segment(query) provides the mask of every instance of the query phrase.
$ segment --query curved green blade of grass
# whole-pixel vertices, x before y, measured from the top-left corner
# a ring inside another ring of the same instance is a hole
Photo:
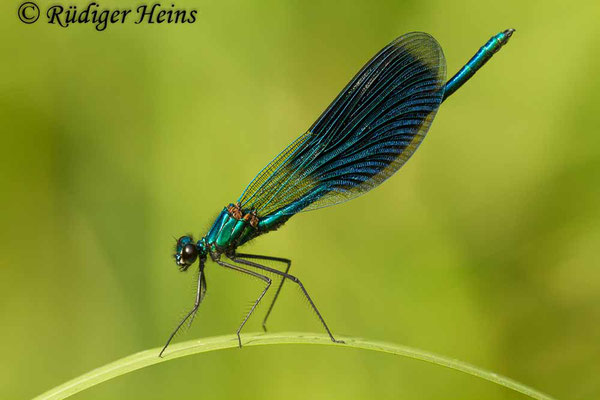
[[[342,344],[333,343],[328,336],[319,334],[290,332],[272,334],[254,333],[246,334],[242,336],[244,346],[250,346],[284,344],[314,344],[361,349],[393,354],[424,361],[457,370],[495,383],[538,400],[552,400],[551,397],[513,380],[460,361],[444,357],[421,350],[395,344],[358,338],[338,337],[346,342]],[[161,348],[156,348],[140,352],[123,358],[91,371],[52,389],[38,396],[33,400],[63,399],[100,383],[139,369],[178,358],[195,354],[218,350],[238,347],[237,337],[233,335],[228,335],[188,341],[171,345],[167,350],[162,358],[157,357]]]

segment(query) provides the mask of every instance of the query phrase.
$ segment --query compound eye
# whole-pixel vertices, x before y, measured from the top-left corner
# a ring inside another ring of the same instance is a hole
[[[181,258],[184,264],[189,265],[193,264],[198,256],[198,252],[196,246],[191,243],[187,243],[183,248],[181,254]]]
[[[193,242],[193,238],[189,236],[181,236],[177,241],[177,247],[180,248],[181,248],[186,245]]]

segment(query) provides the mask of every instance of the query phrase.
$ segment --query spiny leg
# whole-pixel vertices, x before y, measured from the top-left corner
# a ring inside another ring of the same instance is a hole
[[[236,253],[237,258],[265,260],[285,263],[287,266],[285,270],[285,274],[289,274],[288,273],[291,267],[291,260],[284,258],[270,256],[258,255],[243,253]],[[269,307],[263,320],[262,326],[264,331],[267,331],[266,323],[269,316],[280,293],[285,280],[285,276],[282,276],[282,278],[272,301]]]
[[[234,255],[228,257],[235,262],[253,267],[259,269],[273,273],[284,277],[299,285],[305,296],[308,300],[311,306],[317,315],[322,324],[333,342],[338,343],[344,343],[343,341],[335,339],[323,318],[308,293],[299,279],[294,276],[269,267],[250,261],[241,258],[237,258],[235,253]]]
[[[242,347],[240,333],[242,329],[257,306],[269,288],[272,282],[270,278],[268,277],[235,265],[219,260],[215,261],[223,267],[227,268],[253,276],[262,280],[267,284],[264,289],[255,302],[251,309],[246,316],[239,327],[237,331],[238,342],[240,348]]]
[[[203,268],[201,267],[198,279],[198,283],[196,297],[195,301],[194,306],[190,312],[184,317],[171,334],[163,348],[159,354],[159,357],[162,357],[162,355],[176,334],[190,316],[193,319],[205,294],[206,290],[206,282],[204,277]]]
[[[203,301],[205,294],[207,290],[207,286],[204,274],[200,273],[201,276],[199,278],[201,281],[201,290],[199,304]],[[188,328],[190,328],[197,314],[198,313],[194,312],[188,322]]]

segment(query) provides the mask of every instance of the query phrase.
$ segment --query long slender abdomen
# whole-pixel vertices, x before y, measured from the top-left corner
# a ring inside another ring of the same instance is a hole
[[[477,52],[469,61],[466,65],[461,68],[446,84],[444,95],[442,102],[451,95],[467,81],[498,51],[506,44],[516,29],[508,29],[494,36],[483,46]]]

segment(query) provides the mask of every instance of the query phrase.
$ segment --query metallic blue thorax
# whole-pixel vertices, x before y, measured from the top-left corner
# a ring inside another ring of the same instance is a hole
[[[280,213],[276,213],[262,218],[254,217],[249,213],[245,212],[236,205],[231,204],[223,209],[213,224],[205,238],[203,239],[211,252],[218,254],[233,250],[237,247],[242,245],[259,235],[275,229],[286,221],[291,216]],[[254,222],[252,218],[255,218]]]
[[[242,219],[239,220],[233,217],[228,211],[227,207],[225,207],[215,221],[205,238],[211,252],[215,252],[220,253],[224,252],[228,249],[240,244],[241,236],[248,237],[254,228],[250,226],[248,222]]]

